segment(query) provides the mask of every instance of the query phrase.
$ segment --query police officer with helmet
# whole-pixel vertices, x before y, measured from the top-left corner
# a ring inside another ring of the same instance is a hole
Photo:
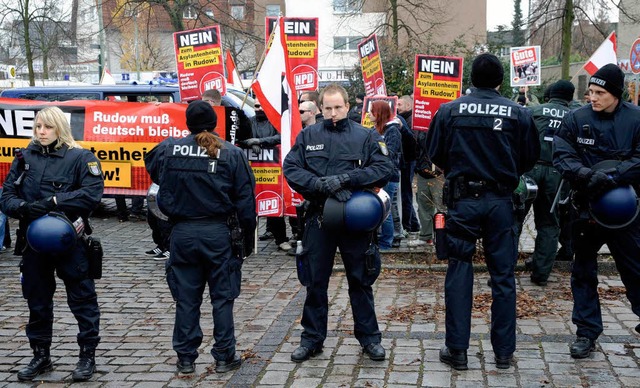
[[[18,152],[3,186],[3,192],[0,201],[4,213],[20,220],[18,240],[24,244],[25,235],[30,225],[39,223],[50,212],[55,211],[64,214],[59,216],[75,221],[80,217],[86,219],[99,204],[103,194],[104,184],[100,163],[90,151],[82,149],[74,140],[67,118],[59,107],[46,107],[38,112],[34,120],[33,137],[27,148]],[[53,320],[53,298],[56,287],[55,273],[64,283],[69,307],[78,323],[79,330],[77,341],[80,347],[79,360],[72,376],[74,381],[82,381],[90,379],[95,371],[95,350],[100,340],[99,333],[100,315],[94,281],[89,272],[90,264],[86,245],[74,239],[64,242],[30,241],[30,245],[23,246],[21,264],[23,297],[27,300],[30,312],[26,332],[34,357],[29,364],[18,372],[18,380],[31,381],[39,374],[53,369],[50,354]],[[56,252],[48,251],[46,246],[58,248]],[[37,234],[34,239],[42,237]]]
[[[535,246],[530,264],[531,270],[530,281],[539,286],[546,286],[555,259],[560,231],[557,204],[552,214],[550,211],[561,181],[561,176],[552,164],[552,149],[554,133],[558,130],[564,116],[570,111],[569,104],[573,99],[575,88],[572,83],[566,80],[559,80],[549,87],[549,101],[541,105],[536,105],[531,108],[534,121],[538,132],[541,149],[540,157],[532,170],[526,173],[536,182],[538,189],[534,203],[527,203],[525,215],[533,205],[536,233]],[[522,230],[522,223],[519,229]]]
[[[553,163],[564,178],[570,182],[573,193],[572,197],[575,210],[572,215],[573,229],[572,237],[575,257],[572,269],[571,284],[574,303],[572,321],[577,326],[576,339],[570,346],[570,355],[575,358],[587,358],[595,348],[595,342],[603,330],[603,326],[597,286],[597,254],[603,244],[607,244],[613,257],[634,313],[640,317],[640,266],[637,258],[640,247],[640,220],[631,212],[628,225],[614,225],[606,227],[594,221],[589,213],[589,208],[610,192],[624,186],[633,186],[637,192],[640,181],[640,109],[621,99],[624,88],[624,73],[615,64],[607,64],[599,69],[590,79],[588,88],[591,103],[568,113],[554,139]],[[613,211],[617,205],[614,200],[609,210]],[[609,164],[607,168],[598,168],[604,164]],[[615,163],[602,163],[612,159]],[[640,332],[640,324],[635,329]]]
[[[284,174],[288,184],[311,203],[305,215],[305,227],[302,242],[302,251],[298,258],[308,271],[307,278],[300,278],[307,291],[301,323],[304,329],[301,336],[301,345],[290,355],[293,362],[302,362],[321,352],[327,335],[328,303],[327,291],[336,251],[339,247],[345,268],[355,326],[354,333],[364,352],[373,360],[385,360],[385,350],[381,344],[381,335],[375,313],[372,286],[380,272],[380,256],[375,240],[376,231],[347,231],[323,226],[323,208],[328,196],[345,203],[350,200],[353,191],[375,187],[383,187],[391,177],[393,166],[382,138],[376,132],[365,128],[348,118],[349,106],[347,92],[341,85],[331,84],[322,89],[320,98],[324,121],[306,127],[299,135],[283,163]]]
[[[175,326],[173,336],[173,347],[178,357],[177,372],[182,375],[195,374],[195,362],[203,336],[199,321],[204,289],[208,283],[213,308],[214,336],[215,342],[211,350],[217,374],[240,368],[241,360],[236,354],[233,312],[234,301],[240,294],[241,268],[244,258],[251,253],[251,241],[256,227],[255,190],[254,176],[243,151],[218,136],[214,131],[218,119],[209,103],[200,100],[190,103],[186,110],[186,124],[192,134],[184,138],[168,138],[151,150],[145,158],[145,164],[153,182],[159,185],[157,201],[160,209],[173,225],[170,243],[170,256],[166,264],[167,282],[176,304]]]
[[[512,194],[519,182],[519,177],[534,166],[540,151],[537,133],[529,111],[499,94],[497,90],[503,81],[503,65],[495,55],[485,53],[476,57],[472,64],[471,79],[477,90],[440,107],[431,123],[425,144],[432,162],[444,170],[446,180],[443,198],[448,208],[446,220],[446,249],[448,253],[448,267],[445,283],[446,321],[446,345],[440,350],[440,360],[458,370],[468,369],[467,349],[469,345],[473,292],[473,269],[472,258],[475,252],[477,239],[482,238],[486,262],[492,283],[491,338],[497,368],[509,369],[515,349],[516,307],[516,295],[514,271],[517,255],[517,235]]]

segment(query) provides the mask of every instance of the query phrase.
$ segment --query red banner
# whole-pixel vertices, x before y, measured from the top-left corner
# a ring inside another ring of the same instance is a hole
[[[357,45],[360,59],[363,78],[364,82],[365,92],[366,96],[381,95],[387,95],[384,76],[377,38],[375,34],[372,34]]]
[[[47,106],[58,106],[65,112],[70,122],[74,139],[84,148],[91,150],[101,162],[105,180],[105,194],[145,195],[151,182],[144,166],[144,156],[158,143],[168,137],[185,137],[191,133],[186,127],[185,104],[168,103],[154,104],[82,100],[59,102],[44,102],[27,100],[0,98],[0,183],[8,173],[13,160],[15,148],[25,148],[30,141],[33,133],[33,121],[37,112]],[[231,142],[249,137],[239,125],[237,109],[218,106],[215,109],[218,118],[216,132]],[[252,151],[246,149],[247,155]]]
[[[439,108],[441,104],[454,100],[461,96],[463,69],[463,58],[453,57],[421,55],[417,54],[415,59],[414,80],[414,101],[412,117],[413,129],[427,131],[433,116]]]
[[[226,91],[220,32],[219,26],[211,26],[204,28],[178,32],[174,32],[174,40],[178,77],[182,101],[189,101],[199,99],[204,91],[210,89],[217,89],[224,95]]]
[[[318,18],[284,17],[284,34],[286,39],[290,65],[292,70],[294,84],[296,91],[311,90],[318,90]],[[277,18],[273,17],[266,17],[266,31],[265,42],[267,42],[275,25]]]

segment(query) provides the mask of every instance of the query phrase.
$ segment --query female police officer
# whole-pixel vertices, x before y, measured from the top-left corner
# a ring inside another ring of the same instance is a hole
[[[81,217],[87,218],[99,203],[102,197],[104,184],[99,162],[90,151],[82,149],[73,139],[69,123],[63,112],[58,107],[47,107],[38,112],[34,120],[33,137],[26,149],[15,159],[3,186],[4,190],[0,200],[3,212],[20,220],[20,230],[24,232],[31,222],[53,210],[63,212],[71,221]],[[95,349],[99,342],[99,321],[100,317],[94,280],[89,278],[85,244],[76,244],[70,251],[60,254],[48,252],[36,252],[29,246],[24,247],[21,268],[23,276],[23,296],[27,299],[30,312],[26,333],[35,356],[28,365],[17,373],[20,381],[30,381],[42,372],[51,370],[50,348],[52,339],[53,311],[53,297],[56,286],[54,272],[64,281],[68,304],[78,323],[79,329],[77,341],[81,348],[79,361],[73,373],[73,380],[80,381],[90,379],[95,369]]]
[[[236,355],[233,316],[234,299],[240,294],[241,268],[242,260],[249,252],[244,253],[233,250],[231,231],[228,220],[235,217],[246,236],[252,236],[256,226],[256,217],[254,191],[255,182],[251,169],[243,152],[232,144],[221,139],[213,132],[217,122],[217,117],[211,106],[206,101],[195,101],[188,106],[186,112],[187,126],[192,134],[184,138],[169,138],[160,143],[145,158],[145,164],[153,182],[159,184],[158,201],[159,207],[173,225],[170,246],[170,257],[166,264],[167,283],[176,302],[176,314],[173,338],[173,347],[178,356],[177,370],[181,374],[191,374],[195,372],[195,362],[203,336],[199,322],[204,287],[208,282],[213,309],[215,343],[211,352],[216,361],[215,372],[223,373],[240,367],[241,359]]]

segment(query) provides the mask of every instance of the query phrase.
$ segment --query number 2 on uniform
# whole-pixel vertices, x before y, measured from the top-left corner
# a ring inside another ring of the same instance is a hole
[[[493,130],[498,131],[502,131],[503,119],[501,118],[495,118],[494,121]]]

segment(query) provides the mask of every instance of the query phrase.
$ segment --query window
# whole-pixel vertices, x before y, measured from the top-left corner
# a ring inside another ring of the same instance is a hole
[[[183,13],[183,18],[186,19],[197,19],[197,13],[196,9],[192,6],[191,5],[187,5],[184,10]]]
[[[276,5],[278,4],[274,5],[266,5],[266,16],[269,17],[275,17],[279,16],[280,12],[280,5]]]
[[[360,12],[362,7],[362,0],[333,0],[333,8],[335,13],[349,13]]]
[[[363,38],[355,36],[348,37],[340,36],[334,36],[334,50],[345,51],[357,51],[357,46]]]
[[[245,9],[243,5],[235,5],[231,6],[231,17],[236,20],[244,20],[245,13]]]
[[[205,11],[206,16],[212,19],[214,18],[214,11],[210,9]]]

